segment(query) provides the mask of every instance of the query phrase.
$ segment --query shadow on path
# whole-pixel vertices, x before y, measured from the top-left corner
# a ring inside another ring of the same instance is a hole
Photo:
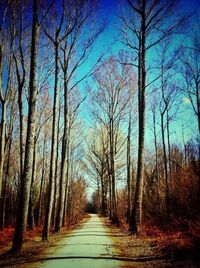
[[[146,262],[158,260],[168,260],[170,259],[166,256],[162,255],[157,255],[159,256],[150,256],[152,257],[143,256],[136,258],[129,258],[121,256],[54,256],[50,257],[36,258],[33,260],[23,260],[21,261],[19,260],[15,262],[15,265],[19,265],[21,264],[43,262],[49,261],[73,259],[78,260],[84,259],[99,260],[113,260],[127,262]],[[1,267],[10,267],[6,264],[2,264]]]

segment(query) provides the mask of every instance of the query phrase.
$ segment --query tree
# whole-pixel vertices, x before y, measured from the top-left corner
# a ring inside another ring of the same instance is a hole
[[[99,60],[96,61],[93,66],[80,77],[77,74],[80,69],[84,64],[88,58],[90,54],[92,45],[102,31],[102,27],[96,27],[93,18],[94,8],[93,4],[89,1],[83,1],[82,5],[79,2],[69,1],[65,6],[65,13],[67,28],[69,31],[69,34],[65,36],[60,44],[61,50],[61,54],[59,58],[63,76],[64,106],[63,126],[62,145],[60,176],[60,183],[59,192],[58,205],[55,228],[55,232],[59,232],[63,223],[64,208],[65,194],[68,183],[66,176],[67,172],[67,155],[69,140],[68,141],[69,134],[68,136],[69,128],[68,129],[69,121],[69,96],[70,92],[74,90],[81,82],[94,73],[94,70]],[[86,24],[90,26],[87,30],[89,34],[86,36],[84,32]],[[74,25],[70,31],[69,29],[71,25]],[[80,51],[80,47],[82,48]]]
[[[49,239],[49,230],[50,226],[51,218],[53,203],[53,199],[55,183],[56,169],[56,159],[58,139],[57,133],[58,125],[58,89],[59,61],[59,46],[62,39],[67,37],[73,29],[74,25],[70,28],[65,31],[67,32],[64,32],[63,36],[59,37],[62,29],[64,17],[64,13],[65,5],[64,7],[64,2],[63,0],[62,10],[62,14],[60,20],[56,26],[54,30],[54,35],[53,37],[46,31],[44,26],[44,30],[48,38],[49,38],[53,45],[54,53],[55,70],[54,77],[54,93],[53,116],[52,133],[51,150],[51,160],[50,165],[49,182],[48,199],[45,217],[45,219],[43,231],[43,241]]]
[[[131,208],[131,111],[129,114],[128,126],[127,143],[127,192],[128,190],[127,197],[127,220],[128,224],[130,220]]]
[[[0,6],[2,9],[2,16],[0,19],[0,36],[1,34],[0,43],[0,97],[1,111],[0,134],[0,211],[3,212],[3,204],[4,202],[2,194],[3,176],[5,158],[6,146],[6,139],[7,141],[6,132],[7,110],[7,109],[9,98],[11,88],[12,76],[12,62],[13,64],[12,56],[10,52],[10,51],[12,47],[12,40],[7,37],[7,35],[5,39],[5,35],[6,29],[5,24],[6,14],[8,7],[5,3],[2,3],[2,7]],[[3,79],[3,75],[6,71],[7,73],[7,77]],[[0,222],[0,228],[3,228],[3,222]],[[3,219],[3,215],[0,215],[0,218]]]
[[[1,218],[0,224],[0,228],[3,230],[5,226],[6,216],[6,201],[8,193],[8,185],[10,169],[11,157],[11,150],[13,138],[13,134],[14,124],[16,116],[16,105],[15,101],[16,95],[16,91],[13,84],[13,91],[9,90],[9,95],[7,111],[8,116],[9,120],[7,118],[7,132],[5,145],[6,163],[4,174],[5,177],[2,189],[2,196],[1,213],[0,220]]]
[[[17,80],[18,90],[18,107],[19,111],[20,133],[20,139],[19,137],[20,143],[20,176],[22,177],[23,172],[24,158],[25,136],[25,125],[24,114],[23,95],[25,90],[27,69],[26,68],[26,59],[25,55],[28,54],[28,48],[27,44],[29,41],[26,37],[26,31],[27,33],[25,22],[24,20],[25,12],[24,10],[26,6],[25,1],[14,1],[11,5],[10,9],[11,9],[11,20],[14,27],[10,27],[10,31],[12,38],[13,45],[12,48],[12,52],[15,65],[15,71]],[[20,12],[17,11],[20,10]]]
[[[108,168],[106,154],[108,154],[108,145],[107,132],[105,128],[101,128],[101,129],[96,128],[94,131],[91,135],[95,135],[93,134],[96,132],[100,133],[98,139],[94,138],[88,146],[87,167],[86,169],[91,178],[95,184],[97,188],[99,199],[99,205],[100,211],[99,211],[102,215],[106,216],[107,210],[107,198],[109,182],[108,171],[107,166]],[[94,178],[96,178],[95,182]]]
[[[39,24],[38,20],[39,2],[38,0],[33,0],[32,27],[31,52],[30,70],[29,93],[29,107],[28,118],[27,133],[25,155],[24,168],[23,175],[21,179],[21,185],[19,202],[20,206],[20,209],[18,209],[17,219],[14,237],[13,244],[11,251],[13,253],[20,252],[22,248],[24,233],[26,229],[27,218],[28,214],[28,209],[30,193],[30,188],[32,175],[33,165],[32,167],[33,161],[34,148],[35,126],[36,115],[37,95],[37,85],[36,81],[37,69],[38,44],[39,40]]]
[[[191,104],[192,108],[197,120],[198,128],[198,133],[197,137],[199,146],[199,151],[198,170],[198,174],[200,174],[200,62],[199,64],[200,54],[200,47],[199,49],[200,38],[199,33],[194,33],[191,39],[191,43],[190,47],[186,47],[183,60],[182,60],[184,68],[183,69],[183,74],[185,82],[184,86],[183,91],[186,95],[188,99]],[[199,193],[200,191],[200,175],[199,176]]]
[[[173,25],[166,24],[165,21],[171,15],[175,5],[175,1],[171,1],[163,2],[154,0],[150,1],[143,0],[139,1],[127,0],[130,11],[127,16],[126,10],[122,15],[122,21],[124,25],[124,44],[128,46],[132,51],[136,53],[137,64],[129,63],[137,68],[138,72],[138,115],[139,117],[138,122],[139,126],[138,139],[138,149],[137,172],[136,186],[132,211],[130,219],[129,228],[132,232],[140,233],[142,221],[142,203],[143,195],[144,175],[143,177],[144,169],[144,146],[145,130],[146,88],[152,82],[147,82],[147,69],[146,65],[147,57],[147,52],[169,36],[180,23],[182,20],[175,21]],[[135,37],[132,40],[131,37]]]
[[[132,74],[130,66],[120,66],[114,58],[110,57],[109,59],[103,62],[102,66],[99,70],[95,75],[94,79],[96,84],[97,90],[91,96],[92,101],[94,108],[93,112],[94,116],[99,124],[105,129],[108,148],[105,155],[107,162],[107,169],[109,181],[110,201],[110,211],[112,222],[116,224],[119,223],[117,215],[116,188],[116,156],[122,148],[122,144],[124,144],[124,140],[120,142],[120,137],[121,131],[120,127],[125,116],[126,112],[126,108],[128,104],[131,94],[130,95],[131,82]]]

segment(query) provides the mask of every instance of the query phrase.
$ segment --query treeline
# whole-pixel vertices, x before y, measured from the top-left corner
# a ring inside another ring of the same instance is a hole
[[[88,1],[41,1],[37,0],[9,1],[0,1],[0,80],[1,122],[0,155],[0,226],[2,230],[8,226],[16,227],[11,252],[15,253],[21,251],[25,233],[28,228],[32,230],[37,226],[43,226],[43,240],[49,240],[49,231],[59,232],[62,226],[70,225],[79,221],[83,216],[87,202],[86,195],[87,186],[81,168],[81,162],[84,155],[82,142],[85,136],[85,131],[79,115],[86,97],[80,93],[79,84],[94,72],[94,67],[98,61],[86,71],[79,71],[88,58],[93,44],[101,31],[101,27],[96,27],[93,14],[95,6]]]
[[[130,231],[134,233],[142,232],[144,222],[152,222],[162,227],[179,218],[197,220],[199,216],[200,192],[200,145],[199,141],[200,127],[199,123],[200,115],[199,81],[200,75],[200,68],[199,25],[194,23],[195,14],[189,18],[185,9],[181,10],[176,1],[127,1],[121,14],[121,40],[127,49],[117,55],[113,55],[102,63],[102,67],[97,72],[93,81],[94,85],[91,89],[91,115],[94,119],[88,143],[87,165],[86,169],[95,190],[92,201],[99,213],[109,216],[113,223],[128,225]]]

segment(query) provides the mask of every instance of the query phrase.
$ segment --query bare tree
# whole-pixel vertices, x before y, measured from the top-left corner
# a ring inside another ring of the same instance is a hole
[[[108,171],[107,166],[108,168],[106,154],[108,154],[108,141],[106,133],[107,132],[105,128],[100,129],[100,131],[98,128],[93,131],[99,133],[99,138],[94,140],[88,145],[87,168],[87,173],[90,175],[91,179],[97,188],[98,194],[100,200],[99,201],[100,213],[105,216],[106,216],[107,210],[107,198],[109,182]],[[94,182],[94,178],[96,178],[95,180]]]
[[[191,47],[186,47],[185,49],[185,53],[184,57],[182,61],[184,66],[183,73],[185,84],[183,89],[184,95],[185,93],[188,99],[191,104],[192,108],[197,120],[198,128],[198,136],[197,136],[199,147],[199,151],[198,170],[198,174],[200,174],[200,63],[200,51],[199,47],[200,39],[199,33],[194,33],[191,39],[192,43]],[[199,193],[200,191],[200,175],[199,176]]]
[[[12,38],[13,45],[12,48],[12,52],[15,64],[16,75],[17,79],[18,91],[18,107],[19,111],[20,133],[20,176],[22,176],[23,172],[24,159],[25,139],[26,139],[25,134],[25,126],[23,102],[24,102],[23,97],[25,91],[27,70],[26,65],[26,55],[30,54],[28,52],[29,46],[27,45],[28,41],[26,37],[27,27],[24,20],[25,10],[26,6],[25,1],[16,2],[14,1],[11,5],[11,9],[12,25],[15,25],[10,27],[10,31]],[[20,10],[20,12],[17,11]]]
[[[66,28],[66,32],[65,30],[61,37],[60,34],[63,28],[64,18],[65,6],[63,1],[61,18],[57,25],[55,27],[53,34],[53,36],[45,30],[45,26],[44,29],[45,33],[52,43],[53,44],[54,54],[55,69],[54,78],[54,95],[53,116],[52,133],[51,156],[50,171],[49,178],[49,182],[48,199],[45,218],[43,233],[43,241],[49,239],[49,231],[53,204],[53,200],[55,184],[56,168],[56,159],[58,139],[57,133],[58,125],[58,87],[59,77],[58,79],[59,71],[59,46],[63,38],[67,38],[67,37],[71,32],[74,28],[75,24],[68,28]]]
[[[117,211],[116,194],[116,156],[119,152],[121,148],[119,144],[120,127],[123,119],[126,113],[126,108],[129,101],[131,84],[131,68],[127,66],[121,66],[111,57],[106,61],[105,61],[100,69],[97,73],[94,78],[97,84],[97,91],[91,95],[92,101],[95,105],[93,113],[97,121],[101,125],[104,127],[107,134],[108,144],[108,149],[105,155],[107,160],[107,164],[108,176],[110,184],[109,188],[110,194],[110,206],[111,218],[113,223],[118,223]]]
[[[0,43],[0,102],[1,106],[0,139],[0,210],[2,213],[3,209],[3,199],[2,195],[3,175],[4,163],[5,159],[6,143],[7,138],[6,133],[7,109],[9,98],[11,88],[12,76],[12,62],[13,64],[12,56],[10,52],[12,45],[12,40],[7,37],[5,39],[5,33],[7,29],[6,28],[4,24],[6,18],[6,14],[8,6],[3,3],[2,4],[2,16],[0,19],[0,36],[1,34]],[[7,71],[7,75],[6,79],[3,79],[3,73]],[[2,228],[3,228],[3,224],[1,221],[0,226]],[[0,214],[1,218],[2,220],[2,214],[1,216]]]
[[[96,61],[90,70],[85,73],[80,77],[76,78],[77,72],[81,68],[88,58],[91,51],[91,47],[101,32],[102,28],[98,28],[94,22],[93,18],[94,7],[90,1],[84,1],[81,5],[77,2],[69,1],[65,6],[65,15],[67,24],[67,28],[70,34],[66,35],[62,40],[60,45],[62,54],[60,56],[60,64],[62,69],[63,77],[64,103],[64,117],[63,119],[64,123],[62,141],[61,166],[60,173],[60,182],[57,214],[55,227],[55,231],[59,232],[63,222],[64,207],[64,203],[66,188],[68,184],[68,181],[66,181],[67,165],[68,135],[69,127],[68,129],[69,121],[69,96],[70,92],[76,88],[83,80],[92,75],[97,64],[99,60]],[[85,25],[89,25],[90,29],[90,33],[86,38],[83,32]],[[70,25],[74,25],[74,27],[70,30]],[[79,45],[83,49],[80,51]]]
[[[37,86],[36,82],[37,74],[37,57],[38,53],[39,31],[38,13],[39,5],[39,0],[34,0],[33,3],[32,33],[31,48],[30,74],[29,91],[29,109],[27,131],[26,147],[25,154],[24,169],[22,178],[21,182],[20,197],[19,199],[20,209],[18,209],[17,221],[15,231],[12,249],[11,250],[12,253],[20,252],[22,248],[24,233],[26,229],[26,225],[27,221],[30,192],[31,179],[32,177],[34,147],[35,127],[36,115],[37,93]]]
[[[139,233],[142,222],[142,208],[143,190],[144,180],[143,176],[144,170],[144,147],[145,127],[146,89],[150,82],[147,83],[147,70],[146,66],[147,56],[147,52],[170,35],[182,20],[175,21],[173,25],[166,25],[164,22],[172,13],[175,6],[175,1],[169,1],[165,2],[157,1],[148,1],[144,0],[140,1],[127,0],[130,12],[125,11],[122,15],[122,21],[124,25],[124,31],[123,29],[124,36],[123,41],[132,51],[136,53],[136,57],[137,63],[132,62],[131,65],[137,67],[138,71],[138,109],[139,115],[138,152],[137,173],[136,188],[134,198],[133,206],[130,219],[130,230],[133,232]]]
[[[4,230],[6,218],[6,201],[8,193],[7,184],[8,186],[10,168],[11,156],[11,149],[13,137],[13,132],[16,115],[16,104],[15,100],[16,96],[16,91],[14,87],[14,82],[13,80],[12,87],[13,91],[9,90],[7,113],[6,126],[7,124],[6,130],[5,151],[5,158],[4,173],[3,171],[4,177],[2,191],[2,201],[0,211],[1,212],[0,219],[0,229]]]

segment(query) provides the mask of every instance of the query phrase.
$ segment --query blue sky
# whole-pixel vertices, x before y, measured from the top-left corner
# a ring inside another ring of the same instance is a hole
[[[92,53],[87,64],[89,66],[92,64],[101,52],[107,52],[106,57],[112,54],[117,55],[121,49],[130,51],[120,41],[118,28],[121,26],[118,16],[120,12],[120,6],[121,0],[115,1],[111,0],[109,1],[103,0],[100,4],[100,8],[96,17],[99,18],[99,24],[102,20],[106,23],[106,27],[104,31],[100,36],[96,42]],[[191,118],[191,128],[184,132],[189,136],[193,133],[196,128],[196,122],[194,116],[193,118],[193,113],[190,108],[190,104],[183,102],[181,106],[181,112],[179,113],[178,118],[173,124],[173,128],[179,133],[182,127],[182,121],[189,121]],[[190,1],[182,0],[179,4],[180,8],[177,12],[184,14],[189,14],[193,15],[196,11],[199,4],[199,0],[194,0]],[[84,117],[90,121],[91,119],[89,113],[86,108],[84,112]],[[184,38],[184,33],[182,36],[178,36],[176,43],[181,41],[180,39]],[[157,53],[153,52],[152,56],[152,61],[156,60],[154,56]],[[174,133],[174,140],[181,135]],[[151,136],[147,129],[147,136]],[[147,117],[149,113],[147,109]],[[184,95],[182,98],[184,99]]]

